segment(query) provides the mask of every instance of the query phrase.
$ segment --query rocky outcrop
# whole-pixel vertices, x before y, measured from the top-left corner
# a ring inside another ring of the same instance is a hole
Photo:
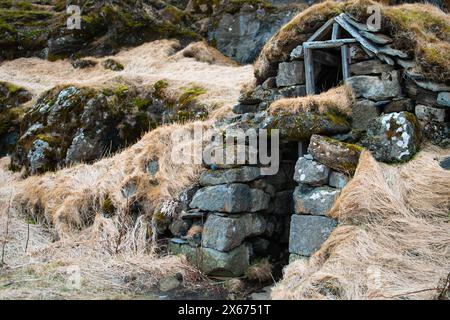
[[[60,166],[78,162],[89,162],[100,158],[107,152],[113,152],[125,146],[138,140],[142,134],[165,122],[185,121],[189,119],[203,119],[206,113],[204,106],[196,106],[194,96],[184,96],[183,100],[167,100],[162,95],[160,85],[149,88],[137,88],[120,85],[114,88],[101,90],[71,86],[55,88],[43,94],[37,101],[23,116],[22,127],[23,133],[18,139],[17,146],[12,153],[12,160],[15,167],[25,166],[30,174],[53,170]]]

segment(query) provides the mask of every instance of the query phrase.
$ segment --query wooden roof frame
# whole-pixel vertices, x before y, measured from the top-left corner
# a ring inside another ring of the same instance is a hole
[[[382,50],[377,46],[360,34],[359,30],[366,30],[366,26],[355,21],[346,14],[341,12],[341,14],[329,20],[324,24],[306,41],[301,46],[301,53],[304,57],[305,69],[305,76],[306,90],[307,94],[315,94],[315,87],[313,55],[312,49],[341,48],[341,57],[343,77],[344,81],[350,77],[349,67],[350,59],[349,44],[355,43],[359,43],[367,54],[372,57],[376,56],[381,60],[389,64],[393,65],[395,61],[383,54]],[[351,37],[342,39],[340,38],[341,30],[345,30]],[[331,31],[331,40],[324,40],[325,36]]]

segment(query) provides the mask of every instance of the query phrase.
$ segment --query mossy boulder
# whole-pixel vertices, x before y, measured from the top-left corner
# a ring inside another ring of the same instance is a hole
[[[107,88],[101,90],[74,86],[56,87],[42,94],[34,105],[25,113],[21,122],[22,134],[12,155],[14,167],[25,166],[28,172],[32,174],[56,169],[61,166],[79,162],[91,162],[100,158],[106,153],[116,151],[135,142],[146,132],[153,129],[163,122],[180,122],[197,119],[203,119],[207,114],[205,106],[197,104],[194,98],[185,93],[180,99],[165,98],[164,89],[151,87],[141,88],[132,87],[125,85],[118,85],[117,87]],[[39,152],[39,157],[34,156],[35,152]],[[10,117],[3,122],[8,123]],[[37,158],[39,163],[33,163]],[[45,148],[45,152],[39,151]]]
[[[290,112],[278,111],[271,114],[262,122],[261,127],[265,129],[278,129],[280,132],[280,138],[291,141],[298,141],[309,140],[313,134],[330,135],[350,132],[351,128],[351,119],[337,110],[330,110],[324,113],[312,110],[299,110],[295,112]]]

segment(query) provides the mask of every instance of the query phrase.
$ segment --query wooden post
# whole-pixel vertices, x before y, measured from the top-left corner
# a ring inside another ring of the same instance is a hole
[[[339,38],[340,34],[340,26],[339,24],[335,22],[333,25],[332,34],[332,40],[337,40]]]
[[[307,95],[311,95],[315,94],[315,88],[314,69],[314,65],[312,56],[312,52],[310,48],[304,47],[304,57],[305,69],[306,87],[306,91]]]
[[[342,63],[342,67],[343,79],[344,81],[348,79],[350,77],[349,64],[349,58],[350,56],[349,49],[348,45],[343,45],[341,48]]]

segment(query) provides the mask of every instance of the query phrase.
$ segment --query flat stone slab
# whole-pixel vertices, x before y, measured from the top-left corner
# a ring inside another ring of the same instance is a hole
[[[251,201],[251,197],[250,186],[243,184],[230,184],[228,185],[222,185],[205,187],[197,191],[190,204],[190,208],[195,208],[206,211],[215,212],[221,212],[234,213],[245,212],[250,207]]]
[[[300,61],[295,61],[291,62],[284,62],[279,64],[278,74],[276,78],[276,83],[278,87],[284,87],[296,85],[304,83],[304,63]]]
[[[357,97],[363,97],[370,100],[379,101],[385,100],[397,97],[401,95],[400,77],[398,71],[394,71],[390,72],[382,73],[381,77],[375,76],[369,76],[365,75],[349,77],[345,82],[352,87]]]
[[[326,186],[315,188],[308,187],[304,186],[300,186],[295,189],[293,196],[295,212],[298,214],[308,214],[315,215],[326,216],[333,205],[335,200],[339,196],[340,190]]]
[[[294,253],[299,255],[308,257],[315,253],[328,238],[337,224],[336,220],[326,217],[314,216],[293,215],[291,221],[289,248],[290,253]]]
[[[202,237],[202,243],[203,247],[211,248],[217,250],[227,252],[239,246],[246,238],[260,235],[264,233],[267,223],[263,216],[256,214],[247,214],[234,217],[224,217],[210,214],[204,226]]]
[[[235,183],[248,182],[255,180],[261,176],[260,167],[255,167],[243,166],[243,167],[224,170],[211,170],[203,172],[200,177],[199,181],[201,185],[206,186]]]
[[[444,122],[446,119],[446,110],[442,109],[440,109],[418,104],[417,106],[416,104],[415,111],[416,117],[420,120],[430,122],[428,121]]]
[[[314,186],[321,186],[327,184],[328,182],[330,170],[328,166],[305,157],[300,157],[297,162],[295,168],[294,180],[299,183],[306,184]]]

